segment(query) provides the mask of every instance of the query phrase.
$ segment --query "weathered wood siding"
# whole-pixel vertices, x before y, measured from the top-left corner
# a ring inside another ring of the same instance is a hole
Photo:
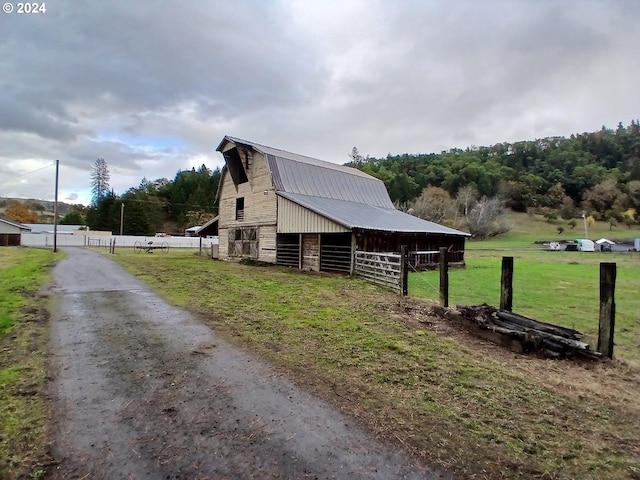
[[[274,224],[269,226],[264,226],[260,227],[259,236],[259,259],[265,262],[276,263],[276,228]]]
[[[302,269],[307,270],[320,271],[320,234],[302,234]]]
[[[249,181],[235,185],[229,171],[225,169],[225,174],[221,180],[222,184],[219,199],[219,236],[221,240],[219,250],[220,258],[227,258],[234,253],[229,251],[229,242],[227,241],[230,230],[241,228],[259,228],[258,260],[275,263],[275,234],[277,213],[277,200],[271,181],[265,158],[261,153],[253,151],[246,175]],[[236,220],[236,203],[238,198],[244,198],[244,215],[242,219]]]
[[[21,234],[0,233],[0,246],[19,246],[21,242]]]
[[[440,247],[446,247],[449,251],[448,257],[450,262],[460,263],[464,262],[465,237],[432,233],[406,233],[384,234],[359,230],[356,233],[357,250],[376,252],[392,252],[399,253],[402,246],[407,246],[410,253],[415,252],[426,251],[437,252]],[[437,254],[435,256],[436,261],[437,263]]]
[[[315,213],[285,198],[278,197],[277,215],[278,225],[278,233],[336,233],[349,232],[349,229]]]

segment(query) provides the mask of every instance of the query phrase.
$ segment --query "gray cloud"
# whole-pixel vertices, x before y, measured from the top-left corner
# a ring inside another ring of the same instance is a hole
[[[453,2],[360,0],[340,1],[298,0],[223,2],[124,1],[99,2],[58,0],[39,16],[1,15],[0,23],[0,195],[30,196],[50,190],[47,170],[28,173],[59,158],[66,172],[62,185],[69,195],[89,189],[89,172],[96,157],[105,157],[112,173],[112,186],[119,193],[147,178],[173,177],[178,170],[205,163],[213,169],[222,163],[214,149],[225,133],[341,163],[355,144],[362,153],[381,157],[389,153],[422,152],[592,130],[637,118],[640,95],[635,82],[640,72],[635,46],[640,40],[640,7],[636,1],[459,1]]]

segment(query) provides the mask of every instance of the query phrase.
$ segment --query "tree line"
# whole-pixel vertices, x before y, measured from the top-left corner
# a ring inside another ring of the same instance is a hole
[[[634,120],[626,127],[620,122],[615,130],[604,126],[597,132],[577,134],[568,137],[548,137],[535,140],[460,149],[455,148],[440,153],[388,155],[384,158],[363,157],[355,147],[349,155],[352,159],[351,165],[382,180],[385,184],[393,201],[401,208],[435,221],[453,220],[460,213],[463,202],[458,201],[456,208],[448,207],[446,216],[423,211],[426,204],[446,200],[455,201],[461,192],[466,199],[468,216],[479,203],[486,209],[488,200],[501,199],[505,207],[518,211],[533,211],[551,216],[556,215],[568,219],[585,214],[599,220],[625,223],[630,226],[638,221],[637,214],[640,210],[640,122]]]
[[[98,159],[92,171],[92,204],[83,211],[77,209],[63,218],[61,223],[86,224],[90,229],[119,232],[121,227],[124,235],[149,235],[160,232],[178,234],[183,232],[186,227],[204,223],[218,214],[215,199],[221,174],[219,169],[212,170],[204,165],[196,169],[178,171],[173,181],[162,177],[153,181],[143,178],[138,186],[129,188],[125,193],[118,195],[108,186],[109,175],[105,160]]]

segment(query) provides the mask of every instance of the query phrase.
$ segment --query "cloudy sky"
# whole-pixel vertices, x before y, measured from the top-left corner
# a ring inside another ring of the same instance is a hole
[[[225,134],[342,164],[354,145],[365,155],[382,157],[388,154],[438,152],[445,149],[591,131],[640,117],[640,2],[634,0],[313,0],[47,0],[45,13],[18,14],[13,0],[14,13],[0,13],[0,197],[54,199],[54,159],[60,159],[60,199],[88,204],[91,168],[98,156],[106,159],[117,195],[146,179],[173,178],[178,170],[206,165],[211,169],[223,165],[216,147]]]

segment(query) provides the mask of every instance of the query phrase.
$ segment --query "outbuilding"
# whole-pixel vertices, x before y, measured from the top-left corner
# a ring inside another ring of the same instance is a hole
[[[19,246],[21,243],[21,233],[28,233],[32,230],[28,226],[10,221],[0,217],[0,246]]]
[[[464,262],[465,239],[469,234],[401,212],[395,208],[382,181],[357,169],[320,160],[233,137],[225,136],[216,149],[223,154],[225,162],[217,194],[219,213],[217,224],[220,239],[219,252],[221,260],[246,257],[266,262],[308,270],[351,272],[353,255],[356,250],[391,253],[400,251],[401,246],[407,246],[414,263],[428,262],[430,255],[441,247],[448,248],[450,262]]]

